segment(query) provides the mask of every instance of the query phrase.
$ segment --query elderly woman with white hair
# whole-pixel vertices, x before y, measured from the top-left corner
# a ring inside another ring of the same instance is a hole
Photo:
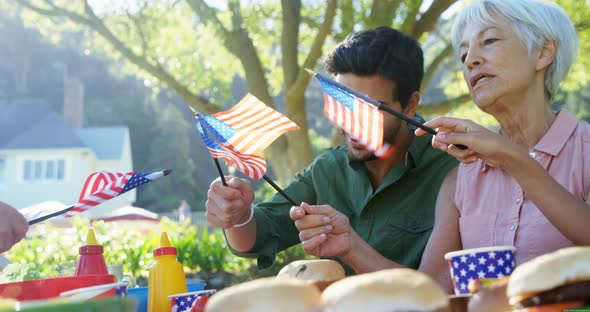
[[[444,255],[450,251],[472,248],[505,245],[516,246],[516,265],[540,255],[568,246],[590,244],[590,208],[587,203],[590,187],[590,125],[579,121],[564,108],[559,112],[552,111],[550,104],[575,59],[578,45],[576,33],[571,21],[560,7],[555,4],[536,0],[475,0],[460,13],[453,28],[453,43],[463,64],[464,77],[473,100],[480,109],[496,118],[500,125],[500,132],[493,132],[468,120],[442,117],[426,123],[440,132],[433,140],[433,146],[449,153],[462,161],[457,170],[450,173],[440,189],[437,202],[435,226],[422,258],[420,270],[429,274],[450,289],[451,281]],[[345,216],[331,211],[330,219],[331,231],[323,231],[303,242],[306,250],[333,251],[330,255],[323,253],[319,255],[339,257],[359,273],[400,265],[382,257],[351,229]],[[337,246],[325,246],[330,242],[338,242]],[[467,149],[457,148],[459,144],[466,145]],[[415,133],[420,136],[424,132],[419,129]]]
[[[434,147],[445,151],[462,161],[458,170],[453,198],[445,205],[442,220],[446,227],[458,229],[458,235],[446,249],[507,245],[516,247],[515,261],[517,265],[538,256],[571,245],[590,245],[590,209],[588,205],[590,185],[590,126],[564,109],[556,113],[552,110],[550,104],[575,59],[578,46],[576,34],[572,22],[557,4],[533,0],[520,1],[500,0],[479,0],[467,7],[457,19],[452,32],[452,42],[463,64],[463,74],[473,100],[481,110],[491,115],[499,122],[500,129],[497,134],[470,121],[443,117],[426,123],[440,132],[433,140]],[[456,143],[468,146],[465,150],[457,148]],[[442,238],[432,237],[439,245]]]

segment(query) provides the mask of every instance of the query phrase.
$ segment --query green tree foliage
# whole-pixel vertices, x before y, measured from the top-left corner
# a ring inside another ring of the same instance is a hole
[[[284,181],[311,161],[312,151],[308,130],[305,96],[310,77],[303,69],[318,67],[318,60],[329,47],[359,25],[361,28],[395,24],[418,39],[434,28],[440,16],[454,1],[446,0],[430,1],[342,1],[330,0],[322,2],[296,0],[243,2],[234,0],[219,2],[196,0],[177,1],[157,0],[145,0],[118,2],[99,1],[95,2],[62,0],[44,1],[18,0],[23,18],[54,42],[63,42],[63,33],[74,32],[81,34],[83,48],[86,53],[102,55],[118,61],[127,72],[143,78],[147,85],[158,89],[164,86],[174,91],[188,104],[208,113],[221,110],[215,106],[229,101],[230,80],[235,76],[245,77],[249,91],[272,107],[284,101],[286,114],[301,127],[302,131],[291,132],[278,139],[265,153],[272,164],[279,181]],[[98,3],[111,3],[107,7]]]
[[[280,108],[301,127],[301,131],[289,132],[277,140],[265,153],[281,183],[309,163],[313,154],[308,123],[310,110],[305,101],[305,95],[310,79],[303,68],[319,68],[318,61],[325,51],[351,31],[383,25],[392,25],[423,42],[427,51],[425,82],[422,91],[440,90],[440,94],[423,104],[420,111],[427,116],[444,114],[470,101],[460,75],[452,74],[460,69],[452,53],[448,37],[451,17],[463,1],[449,0],[362,0],[358,1],[344,0],[311,1],[307,0],[259,1],[153,0],[117,1],[64,0],[17,0],[20,15],[55,43],[63,43],[64,34],[75,32],[82,38],[76,42],[85,53],[103,56],[116,61],[118,68],[143,80],[146,85],[157,90],[167,88],[173,91],[188,104],[199,110],[210,113],[221,110],[220,105],[235,103],[236,99],[231,97],[232,81],[236,76],[245,79],[248,90],[271,107]],[[559,0],[560,4],[569,12],[579,29],[581,37],[587,42],[588,1]],[[579,63],[565,87],[570,90],[580,86],[587,61]]]
[[[167,91],[160,93],[157,98],[153,96],[152,89],[144,86],[144,82],[130,77],[115,77],[107,71],[109,63],[94,56],[86,56],[66,46],[61,47],[46,43],[36,30],[26,29],[19,20],[0,14],[0,46],[7,48],[0,50],[0,99],[7,100],[22,98],[40,98],[48,102],[56,112],[61,113],[63,109],[63,76],[78,77],[85,87],[84,94],[85,127],[117,126],[126,125],[130,130],[133,163],[135,171],[154,171],[168,168],[176,170],[167,179],[167,183],[154,183],[138,189],[136,205],[155,211],[173,211],[184,197],[195,209],[202,209],[207,187],[217,172],[210,166],[194,164],[206,161],[209,165],[210,157],[198,138],[188,108],[174,95],[170,96]],[[75,39],[75,35],[68,35],[66,39],[71,40]]]

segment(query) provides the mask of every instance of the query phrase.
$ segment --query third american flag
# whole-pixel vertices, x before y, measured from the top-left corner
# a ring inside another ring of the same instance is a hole
[[[251,94],[247,94],[242,100],[231,109],[208,116],[198,114],[196,118],[198,122],[197,127],[213,158],[222,158],[226,160],[229,166],[232,166],[254,179],[260,179],[266,172],[266,164],[264,159],[261,155],[262,151],[276,139],[286,131],[300,129],[297,125],[286,117],[268,106]]]
[[[65,217],[68,218],[78,213],[80,213],[122,194],[151,181],[169,174],[172,170],[164,170],[164,171],[149,173],[136,173],[132,172],[124,173],[96,172],[88,176],[81,191],[78,201],[66,215]]]

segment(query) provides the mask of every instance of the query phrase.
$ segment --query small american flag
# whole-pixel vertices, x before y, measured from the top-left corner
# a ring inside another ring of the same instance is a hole
[[[233,149],[243,154],[249,154],[260,155],[265,148],[286,131],[300,129],[297,125],[286,117],[268,106],[251,94],[249,92],[239,103],[229,110],[211,115],[206,117],[209,123],[218,134],[214,137],[223,139],[219,141],[224,145],[231,145]]]
[[[172,312],[189,312],[194,302],[198,296],[196,295],[187,295],[189,296],[173,297],[170,299],[171,309]]]
[[[266,105],[251,94],[247,94],[239,103],[229,110],[208,116],[197,114],[197,127],[210,152],[212,157],[225,159],[228,165],[235,168],[254,179],[260,179],[266,172],[266,163],[264,158],[260,155],[265,148],[286,131],[300,129],[297,125],[286,117]]]
[[[317,78],[323,90],[325,99],[324,112],[325,116],[334,124],[342,129],[353,138],[365,146],[378,157],[384,157],[389,154],[394,149],[391,145],[383,143],[383,117],[382,113],[377,107],[354,95],[340,88],[329,81],[318,75]]]
[[[199,122],[197,128],[210,153],[213,158],[218,159],[220,158],[226,160],[228,166],[231,166],[248,176],[254,179],[260,179],[266,172],[266,164],[265,160],[262,156],[241,154],[240,152],[233,150],[232,146],[225,147],[217,143],[206,134],[209,133],[215,133],[214,128],[206,121],[204,117],[198,116],[196,118]],[[202,130],[206,128],[206,132]]]
[[[133,189],[144,184],[161,177],[169,174],[171,170],[149,173],[136,173],[132,172],[124,173],[98,172],[92,174],[87,177],[79,197],[78,201],[66,215],[65,217],[68,218],[78,213],[80,213]]]

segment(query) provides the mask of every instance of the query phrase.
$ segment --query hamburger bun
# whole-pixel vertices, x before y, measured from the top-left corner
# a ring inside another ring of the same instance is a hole
[[[360,311],[383,312],[410,311],[448,311],[448,296],[437,283],[424,273],[409,269],[389,269],[375,272],[348,277],[334,283],[325,289],[322,295],[326,311],[333,312],[356,312]]]
[[[517,267],[511,275],[508,283],[507,292],[510,304],[516,309],[522,309],[522,311],[544,311],[541,307],[571,306],[581,307],[586,302],[590,301],[590,247],[568,247],[533,259]]]
[[[342,266],[337,262],[333,260],[321,259],[316,260],[299,260],[290,263],[281,269],[277,275],[277,278],[294,278],[306,281],[311,284],[312,284],[322,291],[332,283],[345,277],[345,272]]]
[[[284,278],[278,279],[274,277],[267,277],[254,280],[235,285],[220,291],[211,296],[206,304],[205,311],[210,312],[274,312],[278,311],[283,312],[317,312],[321,311],[321,297],[318,289],[300,280],[289,278]]]

